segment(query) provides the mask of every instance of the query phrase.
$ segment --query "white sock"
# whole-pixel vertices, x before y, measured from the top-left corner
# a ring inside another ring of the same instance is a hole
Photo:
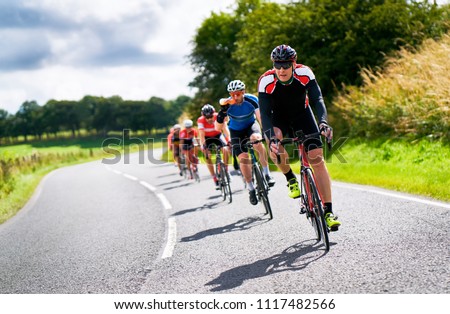
[[[255,190],[255,188],[252,181],[248,182],[247,183],[247,187],[249,191]]]
[[[270,175],[269,166],[265,166],[267,167],[263,167],[263,173],[266,175]]]

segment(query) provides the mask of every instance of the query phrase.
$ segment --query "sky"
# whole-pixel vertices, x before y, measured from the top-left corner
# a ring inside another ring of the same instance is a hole
[[[196,77],[187,59],[192,47],[190,43],[203,20],[210,16],[211,12],[230,11],[230,5],[235,4],[233,0],[65,0],[0,0],[0,108],[14,115],[24,101],[36,100],[41,106],[51,99],[79,100],[86,95],[110,97],[117,94],[124,99],[137,100],[147,100],[154,95],[168,100],[174,99],[180,95],[194,96],[195,91],[186,85]]]
[[[33,100],[43,106],[49,99],[64,100],[80,100],[86,95],[109,97],[117,95],[130,100],[147,100],[154,95],[170,101],[181,95],[194,96],[195,90],[187,86],[195,76],[187,58],[192,48],[191,42],[203,20],[211,15],[212,11],[217,12],[221,11],[230,12],[235,0],[50,0],[0,0],[0,108],[14,115],[23,102]],[[278,0],[273,2],[285,3],[290,0]],[[448,0],[441,0],[440,3],[448,3]]]

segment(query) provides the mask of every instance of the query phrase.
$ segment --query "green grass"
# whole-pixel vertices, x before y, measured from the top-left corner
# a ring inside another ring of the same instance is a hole
[[[37,186],[43,177],[53,170],[62,167],[104,158],[112,158],[111,154],[102,149],[103,138],[83,138],[79,139],[53,140],[6,146],[0,147],[0,224],[16,214],[19,209],[23,207],[32,195]],[[136,152],[145,146],[131,145],[125,149],[131,152]],[[117,151],[123,152],[125,147],[115,145],[110,146]],[[161,146],[161,142],[157,142],[152,146],[157,147]]]
[[[348,141],[341,147],[336,147],[338,152],[327,158],[327,166],[333,180],[381,187],[389,189],[433,198],[444,201],[450,201],[450,146],[445,145],[440,142],[424,140],[409,142],[405,140],[371,140],[356,139]],[[290,163],[295,174],[299,172],[299,166],[298,159],[292,158]],[[172,162],[172,152],[167,152],[163,157]],[[271,171],[276,171],[277,167],[271,162],[270,167]],[[296,156],[290,146],[290,156]],[[204,160],[200,154],[200,161]]]
[[[403,141],[380,140],[376,141],[353,140],[347,142],[339,151],[345,161],[343,162],[334,156],[329,159],[327,165],[333,180],[357,183],[367,185],[371,185],[404,192],[426,196],[445,201],[450,201],[450,147],[439,142],[432,142],[425,140],[411,142]]]

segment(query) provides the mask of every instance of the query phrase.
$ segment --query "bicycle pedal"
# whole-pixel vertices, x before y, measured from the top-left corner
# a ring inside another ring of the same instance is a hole
[[[328,229],[332,232],[338,231],[339,230],[339,226],[334,226]]]
[[[305,207],[301,207],[300,212],[298,213],[303,214],[307,213],[306,212],[306,208]]]

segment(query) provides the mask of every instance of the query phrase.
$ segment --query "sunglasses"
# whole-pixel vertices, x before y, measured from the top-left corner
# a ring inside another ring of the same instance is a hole
[[[234,92],[233,92],[228,93],[232,96],[240,96],[244,94],[244,91],[236,91]]]
[[[273,64],[274,68],[278,69],[278,70],[282,68],[287,70],[288,69],[292,67],[293,63],[291,62],[276,62]]]
[[[212,119],[213,117],[213,115],[205,115],[205,118],[208,119]]]

